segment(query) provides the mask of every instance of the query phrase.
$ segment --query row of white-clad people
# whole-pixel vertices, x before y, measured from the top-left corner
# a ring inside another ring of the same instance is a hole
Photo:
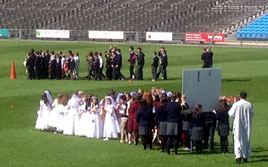
[[[84,136],[90,138],[118,138],[118,134],[120,131],[120,125],[116,116],[115,109],[115,104],[113,98],[108,96],[105,98],[105,102],[103,106],[100,106],[96,98],[93,98],[90,106],[86,109],[85,95],[79,98],[77,94],[73,94],[71,98],[66,105],[62,104],[58,104],[58,100],[56,98],[52,104],[52,100],[51,95],[49,91],[45,91],[44,96],[40,102],[40,107],[38,111],[38,115],[36,123],[36,129],[41,130],[55,129],[56,132],[61,132],[66,135]],[[47,100],[44,99],[47,98]]]

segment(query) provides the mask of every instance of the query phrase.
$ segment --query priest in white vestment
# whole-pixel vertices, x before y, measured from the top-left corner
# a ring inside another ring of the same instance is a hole
[[[233,120],[233,125],[234,145],[234,154],[235,152],[236,163],[240,164],[242,159],[243,159],[244,162],[247,162],[247,159],[251,157],[250,136],[251,136],[252,124],[252,117],[254,116],[254,112],[252,104],[250,102],[246,101],[247,96],[247,92],[241,92],[240,95],[240,100],[234,103],[232,107],[229,112],[229,116],[234,119]]]

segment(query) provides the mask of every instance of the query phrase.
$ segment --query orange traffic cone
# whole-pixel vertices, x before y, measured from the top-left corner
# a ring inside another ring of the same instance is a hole
[[[15,65],[14,61],[12,61],[10,75],[10,79],[13,79],[11,80],[16,79],[16,76]]]

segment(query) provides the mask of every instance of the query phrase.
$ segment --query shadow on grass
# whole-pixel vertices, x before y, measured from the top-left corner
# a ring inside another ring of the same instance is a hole
[[[249,82],[252,80],[248,79],[222,79],[222,82]]]

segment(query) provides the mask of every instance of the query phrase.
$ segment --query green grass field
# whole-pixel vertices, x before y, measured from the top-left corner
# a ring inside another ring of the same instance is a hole
[[[58,93],[71,93],[75,91],[82,90],[88,93],[93,93],[100,97],[109,92],[111,88],[115,88],[118,92],[122,91],[127,92],[140,88],[149,89],[154,86],[161,87],[169,91],[181,91],[181,74],[183,69],[199,68],[202,64],[200,57],[202,51],[202,47],[187,46],[165,46],[168,51],[169,60],[168,75],[169,81],[151,82],[151,70],[150,66],[152,59],[152,52],[159,49],[160,45],[140,45],[143,49],[146,56],[146,63],[144,71],[145,81],[135,81],[130,83],[126,81],[93,81],[81,80],[77,81],[67,80],[34,80],[30,81],[26,79],[25,70],[23,66],[23,61],[28,50],[32,48],[37,49],[46,49],[65,52],[71,50],[79,52],[81,57],[80,72],[80,76],[86,76],[87,72],[87,65],[84,56],[90,51],[103,51],[109,49],[109,44],[80,43],[72,42],[41,42],[19,41],[0,41],[0,137],[0,167],[30,167],[73,166],[135,166],[139,167],[146,166],[178,166],[192,167],[237,166],[234,162],[234,157],[233,153],[223,155],[219,153],[219,139],[217,133],[215,139],[217,147],[216,152],[212,154],[207,151],[201,155],[191,154],[181,150],[178,156],[173,155],[169,156],[157,150],[157,146],[154,151],[144,151],[141,146],[122,144],[117,140],[106,142],[102,140],[93,140],[85,138],[77,137],[41,132],[34,129],[35,121],[41,93],[47,89],[51,90],[55,98]],[[267,112],[268,104],[268,58],[267,49],[220,47],[213,48],[214,55],[214,67],[222,67],[223,75],[223,94],[228,96],[237,94],[242,90],[248,91],[249,96],[249,100],[253,103],[255,111],[255,116],[253,120],[253,129],[251,142],[253,154],[248,164],[239,165],[244,166],[264,167],[268,166],[268,133],[267,124],[268,116]],[[121,48],[123,55],[123,74],[128,75],[128,66],[127,61],[129,44],[116,44]],[[16,65],[17,80],[9,80],[10,66],[13,59]],[[231,134],[228,142],[232,145]],[[10,105],[14,105],[13,109]]]

